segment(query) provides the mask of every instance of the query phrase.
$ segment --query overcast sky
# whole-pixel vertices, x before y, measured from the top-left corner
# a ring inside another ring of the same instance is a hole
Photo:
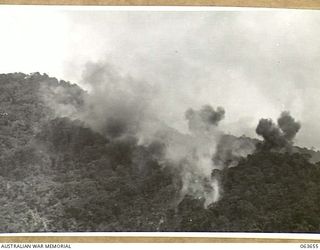
[[[297,137],[297,144],[304,146],[320,148],[320,83],[320,11],[302,10],[281,10],[183,11],[122,11],[74,9],[27,7],[4,7],[0,6],[0,73],[15,72],[20,71],[25,73],[40,72],[83,85],[82,74],[86,62],[106,62],[122,75],[127,75],[157,87],[160,91],[157,100],[160,117],[170,125],[182,130],[185,125],[183,114],[187,108],[198,108],[202,105],[223,106],[226,111],[226,118],[223,123],[225,131],[239,135],[243,134],[254,136],[258,120],[263,117],[276,119],[282,110],[289,110],[294,117],[301,121],[302,128]]]

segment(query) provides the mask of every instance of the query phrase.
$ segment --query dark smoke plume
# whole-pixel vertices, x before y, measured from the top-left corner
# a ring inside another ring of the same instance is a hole
[[[301,126],[299,122],[296,122],[294,118],[290,114],[288,111],[284,111],[278,119],[277,124],[276,124],[270,119],[261,119],[256,129],[256,133],[264,138],[263,147],[267,149],[279,150],[284,149],[290,150],[293,144],[293,140],[295,136],[299,130]]]
[[[191,108],[186,111],[185,116],[188,121],[189,130],[192,132],[199,132],[208,131],[213,127],[217,126],[219,122],[223,119],[224,119],[225,114],[225,110],[221,107],[217,107],[216,111],[212,106],[208,105],[204,105],[199,111],[196,111],[192,109]]]
[[[278,126],[270,119],[261,119],[258,124],[256,131],[257,134],[263,137],[264,141],[264,146],[267,148],[275,148],[279,149],[285,147],[287,144],[287,140],[286,140]]]
[[[282,112],[280,117],[278,120],[278,124],[283,133],[284,136],[287,140],[292,141],[297,133],[300,129],[301,128],[301,124],[300,123],[295,121],[288,111],[283,111],[285,112]]]

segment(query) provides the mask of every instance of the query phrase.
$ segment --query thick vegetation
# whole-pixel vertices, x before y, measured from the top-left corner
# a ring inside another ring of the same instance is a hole
[[[262,149],[240,161],[237,166],[213,173],[219,177],[222,190],[222,199],[205,209],[202,200],[187,196],[177,204],[181,183],[170,165],[159,164],[157,157],[161,154],[163,145],[156,143],[146,146],[138,145],[136,137],[129,137],[111,140],[85,126],[81,121],[56,116],[50,105],[49,97],[57,93],[57,89],[64,88],[63,95],[59,95],[59,103],[71,103],[81,108],[84,92],[75,85],[39,74],[26,75],[21,73],[0,75],[0,187],[1,193],[0,232],[79,231],[239,231],[262,232],[320,232],[320,184],[320,165],[311,163],[307,153],[316,153],[305,149],[289,154],[282,154]],[[43,98],[43,88],[49,96]]]

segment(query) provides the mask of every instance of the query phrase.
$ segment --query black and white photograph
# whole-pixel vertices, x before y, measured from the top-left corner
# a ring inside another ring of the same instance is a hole
[[[320,10],[247,8],[177,7],[10,6],[1,5],[0,13],[0,233],[79,232],[207,232],[294,233],[320,233]]]

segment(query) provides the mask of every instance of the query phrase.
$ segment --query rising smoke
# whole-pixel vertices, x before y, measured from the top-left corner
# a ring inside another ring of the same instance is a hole
[[[282,150],[289,151],[292,149],[293,141],[296,135],[301,127],[300,123],[295,121],[288,111],[283,111],[277,121],[277,125],[270,119],[261,119],[258,124],[256,131],[257,134],[263,137],[264,141],[263,142],[262,147],[269,150]]]
[[[285,112],[282,112],[280,117],[278,119],[278,121],[277,121],[280,128],[283,132],[283,136],[289,141],[292,142],[292,140],[293,140],[300,129],[301,128],[301,124],[300,123],[295,121],[295,120],[290,114],[288,111],[283,111]]]
[[[239,160],[245,157],[255,150],[255,144],[247,138],[238,138],[231,136],[225,135],[219,127],[219,123],[225,117],[225,110],[221,107],[214,108],[209,105],[204,105],[199,110],[189,109],[185,112],[185,116],[189,129],[190,134],[183,134],[177,131],[170,129],[162,130],[156,140],[161,140],[165,147],[164,156],[165,160],[164,164],[169,165],[177,170],[181,183],[180,195],[176,202],[178,204],[187,195],[191,196],[197,199],[202,200],[205,208],[211,204],[218,201],[221,195],[219,181],[219,175],[215,174],[224,168],[236,166]]]
[[[221,120],[224,119],[225,114],[225,110],[221,107],[217,107],[217,110],[213,109],[214,108],[209,105],[205,105],[198,111],[196,111],[191,108],[186,111],[185,116],[185,117],[188,121],[188,125],[190,132],[195,133],[200,133],[209,132],[218,125]]]
[[[211,105],[205,105],[199,110],[188,109],[185,114],[185,117],[188,122],[190,133],[190,138],[188,144],[173,145],[169,145],[168,149],[169,161],[171,158],[172,152],[184,152],[175,164],[180,167],[180,173],[182,182],[181,199],[183,199],[185,195],[190,195],[196,198],[204,200],[204,206],[206,207],[212,203],[216,202],[219,198],[220,194],[218,181],[216,177],[212,175],[213,169],[220,169],[220,166],[214,164],[212,158],[216,151],[217,142],[221,139],[222,133],[218,128],[218,124],[224,117],[225,112],[222,107],[218,107],[216,111]]]
[[[220,196],[219,180],[213,172],[228,167],[235,166],[241,157],[245,157],[254,151],[256,145],[244,140],[229,140],[219,126],[220,121],[225,118],[225,110],[221,107],[214,108],[209,105],[204,105],[198,111],[190,108],[185,112],[185,117],[190,133],[182,133],[172,128],[158,116],[158,110],[154,109],[153,102],[161,93],[153,86],[143,81],[138,81],[128,76],[119,74],[113,67],[105,63],[88,63],[82,75],[82,85],[88,89],[87,93],[82,95],[83,101],[81,106],[74,106],[69,103],[65,105],[61,104],[51,91],[51,95],[43,95],[54,109],[57,116],[67,116],[73,119],[78,119],[95,131],[101,133],[111,141],[125,140],[129,138],[135,137],[139,146],[147,147],[158,144],[162,146],[161,153],[154,158],[161,164],[174,169],[175,176],[180,179],[180,194],[176,201],[177,205],[186,195],[202,200],[205,208],[219,200]],[[135,154],[133,162],[139,162],[144,168],[148,166],[144,162],[142,155]],[[62,88],[58,90],[60,96]]]
[[[115,71],[112,66],[104,63],[88,63],[84,72],[83,73],[83,82],[90,88],[90,92],[85,101],[85,109],[81,119],[85,120],[93,129],[112,139],[118,138],[129,135],[135,135],[140,129],[141,124],[148,119],[148,111],[149,104],[153,95],[151,86],[144,82],[134,80],[127,76],[122,76]]]

